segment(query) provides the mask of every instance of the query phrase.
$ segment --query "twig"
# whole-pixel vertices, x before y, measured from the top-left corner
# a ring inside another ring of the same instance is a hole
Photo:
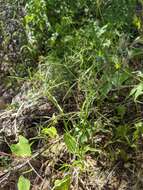
[[[101,189],[106,185],[104,184],[107,184],[108,183],[110,178],[112,177],[113,173],[116,169],[120,163],[119,161],[113,168],[112,170],[108,175],[105,182],[102,186]]]
[[[30,162],[28,162],[29,165],[36,175],[43,181],[45,180],[37,173],[37,172]]]
[[[37,157],[41,154],[46,150],[48,149],[46,148],[51,148],[49,147],[56,143],[60,141],[63,137],[62,137],[57,140],[48,144],[42,148],[37,152],[35,154],[34,153],[32,157],[26,159],[26,161],[11,168],[4,170],[2,175],[0,177],[0,185],[4,180],[1,179],[4,178],[5,179],[7,175],[9,176],[12,171],[16,171],[22,168],[28,164],[29,164],[29,162]]]

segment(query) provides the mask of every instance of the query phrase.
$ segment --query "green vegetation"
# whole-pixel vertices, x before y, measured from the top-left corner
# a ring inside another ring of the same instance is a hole
[[[68,190],[73,182],[73,171],[78,171],[78,178],[86,171],[85,162],[87,155],[98,161],[103,159],[112,164],[120,162],[124,163],[123,165],[130,163],[136,164],[136,158],[142,151],[143,129],[143,124],[142,120],[143,112],[142,106],[143,100],[143,73],[142,62],[143,54],[142,50],[143,44],[143,18],[142,11],[143,1],[129,0],[77,0],[73,1],[63,0],[28,0],[22,4],[25,4],[26,13],[22,21],[25,34],[25,43],[20,49],[23,59],[20,67],[14,66],[7,83],[17,86],[24,82],[30,83],[30,87],[27,94],[29,102],[36,102],[39,97],[46,97],[50,103],[54,106],[55,111],[50,118],[41,120],[35,127],[36,135],[31,136],[26,133],[32,146],[29,145],[28,140],[23,137],[26,134],[21,131],[22,135],[18,144],[14,144],[10,145],[11,150],[14,155],[23,156],[30,156],[36,152],[38,148],[34,143],[40,143],[44,146],[53,141],[59,139],[59,148],[60,150],[61,138],[67,152],[72,158],[70,162],[66,161],[59,165],[60,169],[64,174],[61,179],[58,178],[52,181],[52,190]],[[13,109],[20,109],[21,103],[18,105],[12,104]],[[19,178],[19,184],[28,179],[22,177]],[[19,190],[24,189],[19,185]],[[27,189],[29,189],[29,183]]]
[[[118,152],[122,151],[126,152],[131,148],[136,151],[137,140],[141,136],[138,134],[135,141],[134,136],[138,130],[137,123],[140,122],[140,116],[133,118],[129,118],[131,114],[138,115],[142,114],[138,109],[140,106],[139,101],[142,102],[139,98],[143,91],[142,85],[142,72],[139,66],[141,64],[139,60],[142,55],[141,48],[138,44],[141,43],[141,17],[136,14],[136,1],[131,0],[127,1],[124,0],[120,1],[89,1],[85,0],[71,1],[42,1],[31,0],[26,5],[27,14],[25,17],[24,22],[29,42],[27,47],[35,56],[39,57],[39,68],[36,73],[32,74],[32,80],[36,85],[33,87],[38,88],[37,83],[40,83],[41,92],[46,95],[51,99],[56,99],[55,105],[59,108],[59,103],[62,116],[65,121],[65,131],[68,126],[68,121],[72,122],[71,132],[74,136],[81,147],[94,143],[90,146],[96,147],[96,143],[89,141],[92,137],[101,131],[110,135],[110,137],[102,149],[108,152],[112,149],[113,153],[110,156],[117,158]],[[75,104],[74,115],[71,119],[66,116],[66,111],[63,104],[57,94],[61,94],[62,100],[71,97],[73,102],[70,103]],[[134,67],[134,63],[137,58],[137,69],[136,71]],[[135,111],[131,111],[130,106],[135,107]]]

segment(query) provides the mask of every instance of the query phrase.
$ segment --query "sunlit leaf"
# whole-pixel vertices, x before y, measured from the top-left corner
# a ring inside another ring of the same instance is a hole
[[[14,155],[24,157],[31,156],[31,149],[30,145],[28,141],[25,137],[21,136],[19,136],[19,142],[17,144],[13,144],[10,146],[11,150]]]
[[[141,29],[141,24],[142,26],[141,22],[141,19],[139,17],[135,16],[134,15],[133,24],[138,28],[136,29]]]
[[[135,97],[134,98],[134,101],[136,101],[139,96],[143,94],[143,83],[140,83],[137,85],[131,90],[130,95],[131,96]]]
[[[43,134],[48,135],[50,136],[48,137],[55,138],[57,135],[58,137],[57,131],[55,127],[52,127],[48,128],[44,128],[42,131]]]
[[[23,176],[20,176],[18,182],[18,190],[30,190],[30,181]]]
[[[63,177],[65,178],[61,180],[56,180],[55,183],[54,188],[51,190],[69,190],[70,186],[70,176],[65,176],[67,177]]]
[[[78,152],[79,148],[75,138],[68,133],[67,132],[64,136],[64,140],[67,147],[70,153],[74,153],[73,154]]]

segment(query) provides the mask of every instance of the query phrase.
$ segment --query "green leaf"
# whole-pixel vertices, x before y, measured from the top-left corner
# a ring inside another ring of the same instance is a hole
[[[124,83],[129,77],[129,75],[127,73],[123,72],[116,71],[113,75],[111,81],[112,79],[112,84],[116,87],[118,87]]]
[[[79,147],[77,143],[75,138],[68,133],[67,132],[64,136],[64,140],[67,147],[69,151],[69,152],[73,154],[78,153],[79,149]]]
[[[135,124],[135,130],[133,134],[133,138],[136,142],[139,138],[143,133],[143,123],[141,122],[139,122]]]
[[[143,53],[142,48],[137,47],[139,48],[133,48],[129,51],[129,55],[130,59],[137,58],[142,58],[143,57]]]
[[[61,180],[56,180],[55,183],[54,188],[51,190],[69,190],[70,186],[70,176],[65,176],[67,177],[63,177],[65,178]]]
[[[123,139],[126,135],[127,137],[128,130],[128,126],[124,125],[121,125],[117,127],[116,130],[116,136],[121,139]]]
[[[42,131],[43,134],[48,135],[50,136],[48,137],[54,138],[58,136],[57,131],[55,127],[51,127],[49,128],[44,128]]]
[[[13,144],[10,146],[12,153],[16,155],[17,156],[25,157],[30,156],[31,156],[31,149],[30,145],[28,141],[25,137],[21,136],[19,136],[19,142],[17,144]]]
[[[112,88],[112,83],[111,82],[107,82],[103,84],[100,90],[102,96],[105,97],[106,97],[108,93],[109,93]]]
[[[119,105],[117,108],[117,112],[118,116],[121,116],[119,117],[123,118],[126,112],[126,107],[123,105]]]
[[[139,96],[143,94],[143,83],[140,83],[137,85],[131,90],[130,95],[130,96],[134,96],[134,101],[136,101]]]
[[[84,154],[88,152],[92,152],[100,154],[102,151],[99,149],[93,148],[88,146],[84,146],[82,150],[82,151]]]
[[[30,181],[23,176],[20,176],[18,182],[18,190],[30,190]]]
[[[142,26],[141,19],[135,15],[133,20],[133,24],[137,27],[138,30],[141,29],[141,24]]]

